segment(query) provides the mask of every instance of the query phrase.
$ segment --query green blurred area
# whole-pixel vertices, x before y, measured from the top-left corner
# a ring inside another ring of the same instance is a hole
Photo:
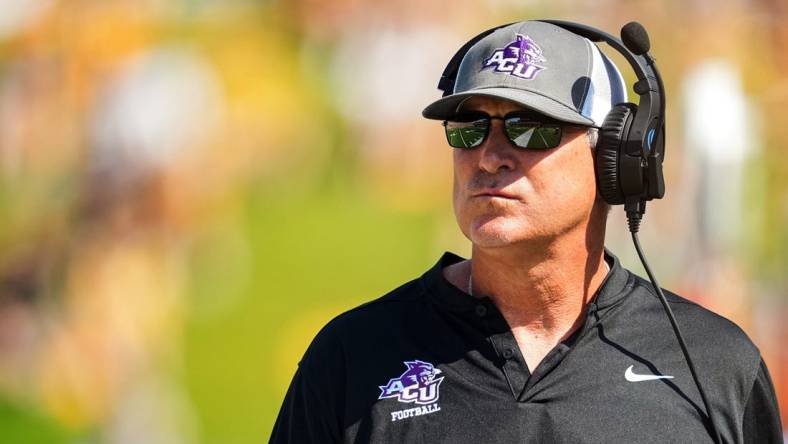
[[[404,214],[377,207],[356,189],[349,188],[328,193],[290,194],[276,190],[259,190],[251,195],[248,201],[246,225],[252,250],[252,275],[249,286],[233,308],[215,319],[190,321],[186,327],[185,357],[187,364],[184,376],[198,411],[206,442],[244,443],[269,434],[286,386],[295,370],[295,363],[320,327],[337,314],[390,290],[407,280],[417,277],[433,260],[428,247],[433,223],[431,214]],[[214,258],[206,258],[208,263],[195,266],[195,288],[215,286],[203,280],[213,280]]]
[[[6,402],[6,400],[0,399],[0,429],[6,442],[32,444],[74,444],[82,440],[49,418],[43,416],[34,408],[26,408],[15,403]]]
[[[243,204],[242,237],[248,239],[250,256],[247,264],[237,263],[238,253],[212,241],[196,248],[190,259],[190,308],[183,328],[182,365],[176,376],[182,381],[199,427],[200,442],[247,443],[266,441],[296,363],[319,328],[335,315],[382,294],[421,274],[436,259],[430,248],[436,217],[428,212],[402,213],[381,207],[364,195],[363,191],[348,184],[336,186],[327,192],[286,192],[287,184],[257,186],[251,188]],[[72,443],[103,442],[107,439],[99,434],[65,428],[33,409],[21,410],[13,404],[3,404],[0,414],[0,426],[6,443]],[[250,267],[243,272],[235,266]]]

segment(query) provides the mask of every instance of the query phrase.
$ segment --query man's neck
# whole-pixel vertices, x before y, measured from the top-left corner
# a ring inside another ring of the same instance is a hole
[[[503,314],[512,329],[522,328],[540,336],[550,337],[565,336],[570,333],[606,275],[602,244],[590,249],[585,246],[573,249],[570,239],[563,238],[564,245],[553,244],[536,246],[532,249],[515,248],[486,250],[474,247],[470,266],[473,274],[473,294],[489,296]]]
[[[473,247],[471,260],[456,264],[444,271],[445,277],[457,287],[467,292],[469,279],[472,272],[473,296],[489,296],[501,312],[513,331],[518,331],[552,342],[557,342],[569,336],[581,323],[583,313],[607,274],[607,269],[604,259],[604,247],[603,232],[589,239],[586,233],[578,231],[573,235],[562,236],[559,241],[520,244],[501,248],[486,249],[477,246]]]

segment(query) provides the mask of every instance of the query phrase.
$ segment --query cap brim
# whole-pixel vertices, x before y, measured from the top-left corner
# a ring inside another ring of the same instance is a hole
[[[595,126],[594,121],[582,115],[575,110],[561,103],[537,93],[525,90],[499,87],[473,89],[441,98],[429,105],[421,112],[426,119],[446,120],[455,115],[458,108],[465,99],[474,96],[483,96],[510,100],[536,112],[540,113],[560,121],[587,126]]]

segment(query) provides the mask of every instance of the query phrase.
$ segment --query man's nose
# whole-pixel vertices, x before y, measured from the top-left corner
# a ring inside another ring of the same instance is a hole
[[[515,167],[515,159],[512,146],[504,131],[504,124],[502,120],[496,119],[492,119],[491,124],[490,131],[484,143],[479,147],[480,153],[479,164],[480,168],[490,173],[496,173],[501,169],[513,170]]]

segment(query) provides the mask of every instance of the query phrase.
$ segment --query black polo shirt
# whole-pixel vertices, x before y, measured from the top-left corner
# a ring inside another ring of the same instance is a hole
[[[611,269],[586,311],[584,323],[567,339],[552,349],[535,369],[529,369],[503,316],[489,298],[473,297],[455,287],[444,278],[441,269],[464,259],[447,251],[429,271],[384,296],[338,316],[322,329],[303,356],[285,399],[271,437],[271,443],[482,443],[711,442],[702,402],[667,317],[649,282],[622,268],[617,258],[608,252],[604,256]],[[780,419],[771,379],[756,347],[734,323],[672,293],[666,292],[717,418],[717,426],[725,442],[782,442]]]

